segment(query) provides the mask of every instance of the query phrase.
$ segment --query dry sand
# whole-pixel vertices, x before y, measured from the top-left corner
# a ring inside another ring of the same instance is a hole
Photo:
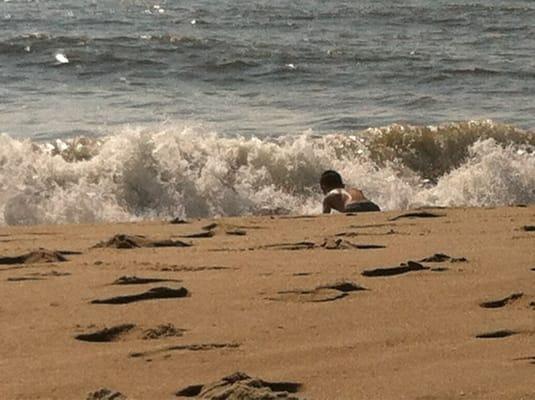
[[[295,392],[287,398],[326,399],[408,399],[431,400],[454,399],[535,399],[535,232],[528,228],[535,225],[535,206],[488,209],[442,209],[424,210],[441,216],[392,219],[398,212],[308,217],[258,217],[195,221],[185,224],[155,222],[120,224],[12,227],[0,228],[0,292],[0,399],[86,399],[89,393],[105,387],[122,393],[129,399],[172,399],[183,388],[182,394],[215,393],[212,383],[239,370],[258,380],[238,374],[224,382],[226,388],[239,383],[242,391],[257,384],[266,398],[283,389]],[[434,261],[418,261],[440,252],[454,258],[436,257]],[[106,244],[116,234],[132,235],[117,239]],[[50,252],[30,253],[42,247]]]

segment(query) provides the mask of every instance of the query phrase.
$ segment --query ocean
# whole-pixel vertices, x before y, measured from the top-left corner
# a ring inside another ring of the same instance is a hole
[[[312,213],[321,212],[318,178],[323,169],[338,169],[349,184],[362,188],[366,195],[387,210],[424,206],[492,206],[535,202],[535,3],[531,1],[468,1],[420,0],[398,2],[376,1],[190,1],[4,0],[0,5],[0,224],[19,224],[122,221],[157,218],[284,213]]]

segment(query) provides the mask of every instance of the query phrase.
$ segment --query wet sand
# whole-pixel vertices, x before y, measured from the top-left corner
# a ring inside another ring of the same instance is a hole
[[[260,382],[264,393],[293,392],[282,398],[319,399],[402,399],[435,400],[458,399],[535,399],[535,230],[535,206],[488,209],[437,209],[413,210],[411,217],[402,212],[370,213],[356,215],[251,217],[196,220],[174,224],[166,221],[116,224],[0,227],[0,399],[87,399],[89,394],[105,387],[132,399],[212,398],[223,376],[226,390],[250,390],[249,382]]]

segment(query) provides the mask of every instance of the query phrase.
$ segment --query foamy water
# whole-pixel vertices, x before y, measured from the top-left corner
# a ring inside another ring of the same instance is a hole
[[[17,224],[117,221],[176,217],[198,217],[276,213],[319,213],[321,201],[318,179],[323,169],[339,170],[347,184],[359,187],[384,210],[403,209],[418,206],[491,206],[535,202],[535,135],[517,128],[488,121],[477,121],[436,126],[410,126],[394,125],[357,132],[353,135],[331,134],[319,136],[304,133],[267,139],[223,136],[196,126],[165,126],[150,130],[137,129],[123,130],[99,139],[83,139],[36,144],[29,139],[22,140],[0,135],[0,224]]]

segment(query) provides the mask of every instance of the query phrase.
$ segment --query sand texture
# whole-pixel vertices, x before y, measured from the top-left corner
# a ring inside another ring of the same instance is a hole
[[[535,400],[535,229],[535,206],[486,209],[433,209],[351,215],[253,217],[112,224],[0,227],[0,399],[143,399],[328,399],[441,400],[462,399]]]

